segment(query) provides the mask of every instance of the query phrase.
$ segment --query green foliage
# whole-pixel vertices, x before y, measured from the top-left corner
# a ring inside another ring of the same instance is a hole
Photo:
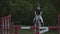
[[[55,0],[6,0],[8,1],[4,0],[0,0],[0,17],[7,16],[5,15],[11,14],[12,16],[12,22],[14,22],[14,24],[19,24],[28,25],[26,24],[31,25],[34,23],[32,21],[34,17],[34,10],[37,3],[40,3],[42,8],[43,13],[43,17],[45,25],[56,25],[57,23],[57,16],[60,12],[59,8],[60,4],[59,6],[59,0],[57,1],[58,0],[53,1]],[[56,4],[57,2],[57,6]]]

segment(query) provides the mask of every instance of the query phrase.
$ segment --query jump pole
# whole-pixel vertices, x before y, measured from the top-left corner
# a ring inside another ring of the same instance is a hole
[[[58,29],[58,34],[60,34],[60,15],[58,15],[58,28],[57,31]]]
[[[11,34],[11,16],[10,15],[8,16],[2,17],[2,34]]]
[[[11,15],[7,16],[0,18],[0,34],[11,34],[12,25],[11,24]]]
[[[2,23],[2,18],[0,18],[0,34],[2,34],[2,25],[1,27]]]

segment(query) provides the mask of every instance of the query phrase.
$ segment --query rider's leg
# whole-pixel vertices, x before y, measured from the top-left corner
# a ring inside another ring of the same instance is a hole
[[[39,20],[40,18],[43,24],[43,19],[41,15],[39,15]]]
[[[34,16],[33,23],[35,22],[35,18]]]
[[[41,15],[39,15],[39,19],[41,20],[41,26],[45,26],[44,25],[43,19]]]
[[[38,16],[36,15],[33,20],[34,24],[37,19],[38,21]]]

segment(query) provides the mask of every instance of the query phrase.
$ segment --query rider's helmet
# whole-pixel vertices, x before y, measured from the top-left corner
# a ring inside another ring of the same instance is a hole
[[[36,4],[39,6],[40,6],[40,4]]]
[[[37,10],[38,10],[42,9],[40,8],[40,4],[37,4]]]

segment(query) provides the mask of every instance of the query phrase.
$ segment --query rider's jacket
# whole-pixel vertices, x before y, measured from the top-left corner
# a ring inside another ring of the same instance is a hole
[[[37,10],[39,9],[34,10],[36,11],[36,14],[40,15],[41,9]]]

